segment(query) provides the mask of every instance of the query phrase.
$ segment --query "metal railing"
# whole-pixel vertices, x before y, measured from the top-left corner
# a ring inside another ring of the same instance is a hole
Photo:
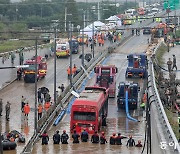
[[[149,76],[148,77],[148,87],[149,99],[151,106],[151,116],[155,119],[151,119],[151,124],[152,122],[152,121],[157,124],[153,125],[157,128],[152,129],[157,132],[156,133],[158,137],[159,145],[159,149],[161,152],[162,153],[175,154],[179,154],[180,152],[180,147],[177,139],[175,135],[169,122],[166,114],[162,103],[160,98],[158,90],[156,85],[155,76],[155,72],[153,64],[150,58],[149,59],[149,67],[148,72]],[[160,42],[154,50],[154,52],[155,54],[160,46],[161,46],[162,42]]]

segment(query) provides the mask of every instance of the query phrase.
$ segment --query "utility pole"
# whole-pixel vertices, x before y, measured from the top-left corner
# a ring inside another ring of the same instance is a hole
[[[34,118],[34,134],[38,133],[37,132],[38,125],[37,120],[37,76],[38,72],[37,65],[37,45],[38,41],[37,43],[37,38],[36,36],[35,45],[35,103]]]
[[[94,33],[94,21],[93,19],[92,28],[92,45],[93,57],[94,59],[94,38],[95,40]],[[94,16],[93,15],[93,17],[94,17]]]
[[[98,1],[98,21],[100,21],[100,6]]]
[[[82,65],[84,68],[84,35],[85,21],[85,11],[83,11],[83,18],[84,26],[82,30]]]
[[[56,36],[57,38],[56,34],[57,36],[56,27],[58,25],[55,25],[54,32],[55,37],[54,35],[55,39],[54,37],[54,103],[57,105],[56,99],[57,101],[56,97],[57,93],[56,92],[56,57],[57,59],[56,54],[56,38],[57,40]]]
[[[72,79],[72,53],[71,44],[70,47],[70,82],[71,88],[73,86]],[[72,42],[72,34],[71,21],[69,21],[69,29],[68,27],[69,34],[70,42]]]
[[[66,29],[67,25],[66,26],[67,22],[66,24],[67,16],[67,7],[65,7],[65,31],[66,33]]]

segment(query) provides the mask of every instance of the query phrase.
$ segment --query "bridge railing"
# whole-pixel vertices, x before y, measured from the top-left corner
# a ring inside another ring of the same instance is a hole
[[[156,84],[156,79],[154,67],[152,62],[150,58],[149,60],[149,64],[148,75],[149,73],[148,80],[148,89],[149,99],[151,107],[151,112],[150,110],[151,116],[151,123],[154,122],[153,126],[157,127],[150,130],[152,131],[156,131],[157,137],[158,135],[159,151],[162,153],[167,153],[171,154],[171,153],[175,154],[179,154],[180,152],[180,147],[177,139],[168,120],[167,116],[160,98],[158,90]],[[157,51],[163,42],[160,42],[154,50],[154,54],[156,54]]]

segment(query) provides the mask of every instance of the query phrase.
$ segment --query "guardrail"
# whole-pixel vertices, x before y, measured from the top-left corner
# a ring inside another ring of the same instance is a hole
[[[149,59],[149,63],[148,74],[150,74],[148,77],[148,87],[149,99],[151,107],[151,113],[154,113],[150,115],[154,117],[151,121],[152,124],[152,120],[155,121],[156,131],[157,131],[156,135],[157,134],[159,142],[159,146],[161,153],[178,154],[180,153],[180,146],[174,133],[169,122],[167,117],[163,106],[160,98],[156,84],[155,77],[155,73],[153,64],[151,60],[152,59]],[[156,53],[158,48],[161,46],[162,42],[160,42],[157,46],[154,51],[154,53]]]

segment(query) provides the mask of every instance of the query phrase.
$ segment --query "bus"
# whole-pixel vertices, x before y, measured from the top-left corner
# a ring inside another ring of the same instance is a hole
[[[94,72],[96,73],[96,81],[95,86],[103,87],[108,88],[109,88],[109,97],[113,97],[114,98],[116,94],[116,74],[118,71],[117,67],[114,66],[116,65],[98,65],[94,68]]]
[[[101,87],[86,87],[84,91],[80,94],[80,97],[76,99],[72,106],[71,111],[70,127],[70,131],[72,132],[75,130],[79,133],[85,130],[89,133],[93,135],[94,131],[99,131],[103,121],[102,120],[107,117],[108,111],[108,89]]]

